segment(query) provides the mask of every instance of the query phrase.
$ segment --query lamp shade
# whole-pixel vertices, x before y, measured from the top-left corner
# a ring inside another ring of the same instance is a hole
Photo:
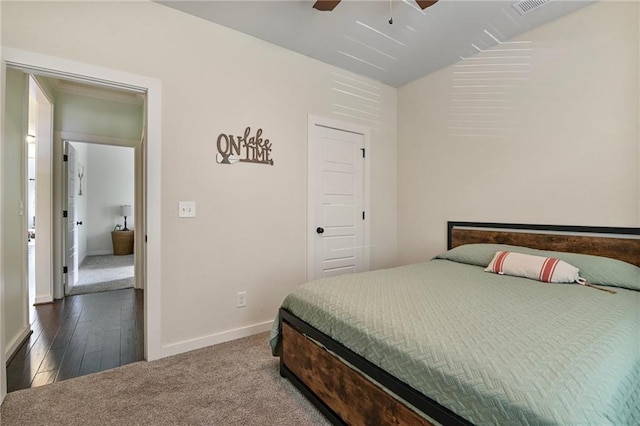
[[[132,206],[130,205],[122,205],[121,208],[121,216],[125,216],[126,217],[131,216],[132,210]]]

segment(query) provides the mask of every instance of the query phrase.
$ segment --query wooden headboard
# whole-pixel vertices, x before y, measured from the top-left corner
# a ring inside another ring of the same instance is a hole
[[[528,247],[537,249],[588,254],[618,259],[640,267],[640,228],[572,226],[523,224],[492,223],[484,222],[450,222],[448,224],[448,250],[464,244],[483,243],[505,244]]]

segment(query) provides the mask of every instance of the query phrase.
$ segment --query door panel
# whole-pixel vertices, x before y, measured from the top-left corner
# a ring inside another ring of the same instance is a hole
[[[354,206],[349,204],[323,204],[323,223],[331,224],[334,227],[355,227],[356,213],[354,210]],[[327,232],[327,228],[325,226],[325,232]]]
[[[77,156],[76,151],[71,144],[66,143],[67,165],[67,177],[66,181],[67,189],[66,193],[67,211],[65,243],[65,264],[67,267],[67,271],[65,287],[65,292],[68,292],[78,282],[78,255],[77,251],[78,245],[78,240],[76,220],[76,209],[75,196],[77,193],[76,173],[77,169]]]
[[[332,269],[325,269],[323,272],[323,277],[328,277],[335,276],[352,273],[358,272],[362,272],[361,271],[357,271],[353,265],[350,265],[350,266],[334,268]]]
[[[354,196],[356,192],[356,178],[353,174],[353,172],[348,172],[326,171],[323,171],[323,181],[324,195],[350,196]]]
[[[357,156],[355,154],[353,148],[352,143],[329,138],[325,138],[324,143],[324,162],[331,162],[341,164],[355,165]]]
[[[325,265],[329,265],[333,261],[348,259],[353,259],[356,255],[355,250],[356,239],[352,236],[338,236],[336,237],[326,237],[323,239],[324,259]]]
[[[364,222],[362,215],[364,200],[364,163],[361,150],[364,146],[364,135],[353,132],[315,125],[309,141],[310,217],[309,223],[314,255],[310,265],[311,279],[348,273],[363,271],[364,246]]]

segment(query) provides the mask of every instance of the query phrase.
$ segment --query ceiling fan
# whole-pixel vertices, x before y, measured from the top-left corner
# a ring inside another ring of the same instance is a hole
[[[313,8],[322,11],[332,11],[342,0],[319,0],[314,3]],[[423,10],[432,5],[436,3],[439,0],[415,0],[419,7]]]

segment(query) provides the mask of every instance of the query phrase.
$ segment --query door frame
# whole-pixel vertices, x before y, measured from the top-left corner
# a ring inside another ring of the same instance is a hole
[[[18,68],[29,74],[57,77],[76,81],[126,89],[146,93],[145,142],[143,159],[144,173],[143,180],[146,186],[145,213],[141,234],[147,239],[145,247],[146,267],[145,271],[144,314],[145,321],[144,346],[145,357],[148,361],[162,358],[161,329],[161,151],[161,81],[154,78],[19,49],[2,46],[2,60],[0,66],[1,84],[4,88],[7,67]],[[6,390],[6,371],[4,337],[0,341],[0,367],[1,371],[0,402],[4,397]],[[0,122],[4,124],[4,89],[0,101]],[[0,284],[0,304],[4,302],[4,279]],[[61,215],[61,211],[54,212],[54,222],[56,213]],[[0,224],[0,238],[3,231]]]
[[[66,276],[63,271],[62,277],[57,277],[56,284],[60,281],[63,285],[62,294],[57,287],[54,290],[57,300],[67,296],[67,294],[73,286],[69,281],[69,277],[73,275],[76,282],[78,271],[75,267],[77,261],[79,269],[79,254],[76,250],[76,261],[73,266],[68,264],[69,238],[69,224],[78,219],[75,213],[76,210],[75,205],[76,201],[75,196],[75,187],[72,189],[74,197],[74,213],[72,216],[69,212],[69,160],[60,159],[58,155],[57,161],[63,163],[61,168],[62,172],[59,183],[61,187],[60,193],[62,197],[61,203],[63,207],[63,211],[67,211],[67,216],[62,215],[62,223],[55,226],[61,226],[61,232],[56,234],[62,237],[61,242],[54,242],[56,247],[62,247],[62,268],[66,266],[67,270]],[[72,146],[69,141],[63,139],[61,147],[65,157],[63,158],[71,159],[71,150],[75,151],[75,147]],[[74,162],[74,184],[75,182],[75,174],[78,163],[77,152],[74,152],[73,158]],[[76,225],[75,233],[79,232]],[[57,173],[54,172],[54,181]],[[74,234],[74,242],[76,239],[76,234]],[[70,268],[73,273],[68,273]]]
[[[315,202],[312,198],[316,184],[313,180],[311,172],[314,165],[314,159],[311,159],[311,146],[314,126],[319,126],[363,135],[365,152],[363,168],[363,207],[366,212],[363,229],[363,271],[368,271],[370,267],[370,225],[372,216],[371,209],[371,180],[370,176],[371,166],[371,131],[369,127],[311,114],[308,114],[307,139],[307,253],[307,269],[306,274],[308,282],[313,279],[313,267],[316,255],[314,240],[316,236],[316,228],[317,222],[314,215],[315,209]]]
[[[36,124],[38,128],[37,132],[36,159],[36,187],[35,191],[36,203],[36,217],[52,217],[53,211],[53,176],[52,171],[53,159],[52,155],[54,118],[54,100],[51,94],[40,79],[35,76],[29,75],[29,82],[33,81],[36,90],[37,116]],[[53,299],[53,236],[52,221],[46,221],[40,223],[36,235],[40,238],[35,245],[35,287],[34,304],[52,303]],[[42,179],[43,175],[48,176],[48,179]]]
[[[129,148],[133,148],[134,152],[134,204],[136,213],[134,217],[134,229],[144,230],[144,218],[145,213],[143,200],[145,199],[143,180],[144,176],[142,172],[144,165],[142,150],[143,140],[109,137],[73,132],[62,132],[56,131],[53,138],[57,141],[56,145],[64,151],[67,144],[75,142],[90,144]],[[61,255],[56,257],[58,261],[56,270],[58,271],[54,285],[54,293],[57,298],[66,297],[66,293],[70,290],[61,269],[66,260],[66,218],[62,217],[60,223],[55,225],[61,228],[55,235],[62,240],[53,242],[57,247],[61,247]],[[139,237],[134,239],[134,289],[145,289],[144,276],[138,272],[145,269],[145,247],[142,230]],[[68,193],[66,178],[66,167],[63,163],[61,155],[57,155],[58,163],[53,172],[59,175],[58,189],[56,194],[59,199],[60,210],[64,210]]]

